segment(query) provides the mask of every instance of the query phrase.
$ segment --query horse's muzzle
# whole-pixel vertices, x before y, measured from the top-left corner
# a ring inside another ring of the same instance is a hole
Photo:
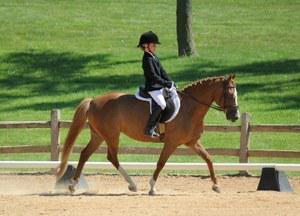
[[[240,118],[240,114],[238,109],[237,108],[235,109],[231,109],[226,112],[226,116],[227,120],[232,120],[230,121],[234,122]]]

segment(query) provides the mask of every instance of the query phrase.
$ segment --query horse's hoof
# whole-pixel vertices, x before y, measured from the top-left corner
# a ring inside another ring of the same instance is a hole
[[[218,185],[213,185],[212,188],[212,190],[218,193],[221,193],[221,191]]]
[[[71,194],[72,192],[72,195],[75,191],[75,188],[78,183],[78,180],[74,180],[73,177],[71,180],[70,178],[70,183],[68,187],[68,188]]]
[[[151,196],[157,195],[156,194],[156,190],[150,190],[148,194]]]
[[[75,191],[75,186],[73,185],[69,185],[68,188],[71,194],[73,194]]]
[[[128,189],[133,192],[137,192],[137,186],[135,185],[130,185],[129,184]]]

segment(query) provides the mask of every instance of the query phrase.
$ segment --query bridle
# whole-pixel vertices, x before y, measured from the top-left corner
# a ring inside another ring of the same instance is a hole
[[[236,93],[236,85],[234,84],[231,86],[230,86],[225,82],[224,81],[223,88],[223,109],[224,111],[230,109],[228,110],[237,109],[240,107],[238,105],[230,106],[226,106],[225,102],[226,102],[227,97],[228,97],[226,89],[234,89]],[[237,95],[236,96],[237,98]]]
[[[226,106],[226,100],[228,96],[227,97],[226,89],[230,89],[232,88],[236,89],[236,85],[230,86],[228,86],[227,82],[224,82],[223,87],[223,94],[221,96],[220,101],[223,97],[223,106],[220,106],[212,104],[210,105],[200,101],[196,98],[190,95],[185,93],[185,92],[177,90],[184,95],[189,97],[198,103],[202,105],[204,105],[219,111],[225,112],[228,108],[230,110],[234,109],[238,109],[239,106]]]

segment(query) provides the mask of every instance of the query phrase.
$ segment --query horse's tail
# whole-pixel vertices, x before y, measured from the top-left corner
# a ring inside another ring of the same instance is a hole
[[[65,172],[67,166],[68,158],[72,150],[75,141],[77,137],[83,128],[85,124],[87,117],[87,113],[89,109],[92,98],[87,98],[83,100],[82,100],[78,107],[77,108],[73,118],[73,120],[63,147],[61,154],[61,160],[60,165],[57,167],[56,172],[56,176],[58,180]]]

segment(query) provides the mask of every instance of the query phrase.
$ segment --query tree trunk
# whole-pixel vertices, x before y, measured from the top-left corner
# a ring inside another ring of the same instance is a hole
[[[178,55],[181,56],[188,56],[192,55],[196,53],[195,48],[195,46],[192,34],[192,25],[191,27],[192,19],[192,11],[191,0],[177,0],[177,9],[176,13],[177,17],[177,33],[178,51]]]

